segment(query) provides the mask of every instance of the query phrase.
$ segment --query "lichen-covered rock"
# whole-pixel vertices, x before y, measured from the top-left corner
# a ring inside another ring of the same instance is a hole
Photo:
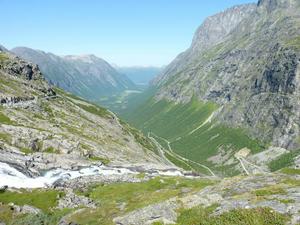
[[[176,210],[178,207],[177,202],[176,204],[176,199],[172,199],[167,201],[149,206],[135,211],[124,216],[115,218],[114,221],[117,225],[150,225],[155,222],[163,222],[163,224],[175,224],[175,223],[177,216]]]
[[[82,207],[95,208],[96,206],[96,204],[90,199],[84,196],[80,196],[75,194],[72,190],[73,189],[65,189],[65,194],[62,199],[61,197],[59,200],[57,208],[59,209],[68,208],[77,208]]]

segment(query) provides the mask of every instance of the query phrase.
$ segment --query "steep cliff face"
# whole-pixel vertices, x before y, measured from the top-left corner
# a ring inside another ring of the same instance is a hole
[[[256,8],[255,4],[249,4],[245,5],[236,6],[215,15],[208,17],[203,23],[197,30],[195,34],[191,45],[189,49],[179,55],[171,64],[167,66],[163,75],[157,78],[156,83],[159,83],[165,80],[169,77],[174,75],[193,61],[200,57],[203,52],[213,46],[219,43],[224,41],[224,39],[241,21],[252,13]]]
[[[191,47],[187,52],[191,53],[199,45],[201,49],[201,54],[194,53],[188,58],[178,58],[170,65],[180,65],[175,69],[168,70],[156,81],[159,88],[155,99],[166,99],[177,102],[188,102],[194,96],[203,101],[212,101],[218,104],[220,109],[214,117],[217,121],[224,123],[230,126],[246,128],[252,136],[276,146],[292,149],[300,147],[299,136],[299,128],[300,124],[299,117],[300,102],[299,65],[300,31],[299,2],[292,0],[264,0],[258,2],[257,6],[249,5],[243,7],[249,9],[243,15],[234,9],[236,16],[230,15],[231,18],[239,17],[238,23],[222,35],[218,41],[209,42],[209,47],[204,46],[202,42],[207,36],[204,31],[197,33]],[[220,13],[216,17],[221,20],[229,17]],[[210,28],[205,28],[206,32],[211,33]],[[206,26],[207,20],[199,29]],[[232,13],[232,9],[223,13]],[[199,39],[199,35],[205,36]]]

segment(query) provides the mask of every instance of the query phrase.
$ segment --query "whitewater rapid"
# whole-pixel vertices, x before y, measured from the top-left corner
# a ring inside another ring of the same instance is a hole
[[[15,188],[44,188],[49,187],[59,180],[63,180],[74,179],[80,177],[95,175],[101,175],[105,176],[120,175],[138,174],[140,173],[126,168],[116,168],[103,166],[92,166],[76,170],[55,169],[45,172],[45,174],[41,176],[35,177],[29,177],[24,174],[8,164],[0,162],[0,188],[5,186]],[[165,176],[184,176],[182,172],[177,170],[169,170],[165,171],[155,171],[154,173],[158,175]]]
[[[16,188],[42,188],[49,187],[57,181],[61,179],[65,180],[70,179],[74,179],[80,177],[94,175],[99,175],[101,174],[105,176],[117,175],[128,174],[137,174],[137,173],[128,169],[124,168],[107,168],[103,166],[92,166],[75,171],[70,170],[58,169],[54,169],[47,172],[42,176],[32,178],[27,176],[8,164],[0,162],[0,187],[6,186]]]

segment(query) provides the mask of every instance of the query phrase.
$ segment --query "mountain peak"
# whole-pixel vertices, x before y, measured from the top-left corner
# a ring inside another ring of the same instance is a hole
[[[66,59],[80,61],[88,63],[95,63],[93,62],[98,61],[101,60],[102,62],[102,59],[98,57],[93,54],[85,54],[81,55],[68,55],[64,57]]]

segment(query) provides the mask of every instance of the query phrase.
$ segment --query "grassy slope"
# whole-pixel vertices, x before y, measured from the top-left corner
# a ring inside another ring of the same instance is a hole
[[[188,188],[192,191],[196,191],[213,184],[213,182],[205,179],[197,180],[178,178],[166,178],[158,177],[146,182],[138,183],[120,183],[105,185],[99,185],[91,188],[87,191],[78,193],[90,197],[101,206],[96,209],[87,209],[71,217],[71,221],[74,221],[79,224],[89,224],[91,225],[95,224],[111,225],[115,223],[111,222],[113,218],[137,209],[142,208],[148,205],[164,201],[172,197],[181,195],[183,189]]]
[[[230,211],[218,216],[212,216],[210,215],[212,211],[211,208],[196,207],[188,210],[183,210],[180,215],[177,222],[178,225],[216,225],[214,224],[223,225],[239,225],[244,224],[244,225],[248,224],[255,225],[274,225],[272,224],[283,225],[287,223],[288,217],[284,215],[277,213],[272,210],[267,208],[247,209],[238,209]]]
[[[297,151],[292,151],[284,154],[282,155],[270,162],[268,166],[269,168],[272,172],[277,171],[281,169],[286,167],[293,166],[295,163],[295,158],[300,154],[300,150],[295,150]]]
[[[152,98],[148,96],[148,100],[130,113],[124,113],[123,115],[130,123],[144,131],[145,133],[152,132],[157,135],[170,141],[172,149],[177,153],[187,158],[207,165],[212,166],[209,162],[205,161],[210,157],[216,155],[219,148],[222,147],[227,150],[230,149],[236,151],[247,146],[253,152],[259,152],[262,148],[259,142],[250,138],[249,138],[244,130],[236,128],[231,128],[217,123],[213,121],[212,123],[207,123],[190,135],[190,132],[197,128],[206,121],[209,117],[218,107],[214,104],[209,102],[205,103],[192,99],[192,101],[186,104],[177,104],[163,100],[156,103]],[[158,140],[165,148],[167,148],[166,141]],[[225,169],[222,166],[220,170]]]

